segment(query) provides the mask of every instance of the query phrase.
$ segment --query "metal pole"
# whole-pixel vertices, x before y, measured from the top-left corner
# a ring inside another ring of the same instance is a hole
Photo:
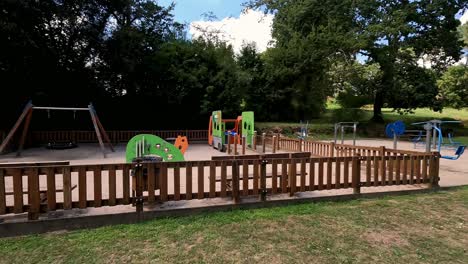
[[[355,123],[353,127],[353,146],[357,145],[356,144],[356,136],[357,128],[357,124]]]
[[[337,141],[337,133],[338,125],[336,122],[334,125],[334,141],[335,145]]]
[[[431,152],[431,133],[432,125],[429,123],[427,123],[424,127],[426,130],[426,152]]]
[[[396,149],[397,149],[397,136],[395,132],[393,132],[393,142],[394,140],[393,144],[393,148]]]
[[[341,126],[341,143],[343,146],[344,142],[344,131],[345,127],[343,126]]]
[[[435,150],[437,147],[436,139],[437,137],[436,133],[437,133],[436,129],[434,127],[437,127],[437,123],[432,123],[433,127],[432,127],[433,131],[432,146]]]

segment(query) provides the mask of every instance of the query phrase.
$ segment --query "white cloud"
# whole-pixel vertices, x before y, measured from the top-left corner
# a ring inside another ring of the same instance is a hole
[[[195,38],[205,35],[203,31],[214,32],[220,40],[226,41],[233,46],[235,52],[239,51],[243,43],[248,43],[255,42],[258,50],[261,52],[265,51],[272,39],[271,34],[273,15],[265,15],[263,12],[254,10],[248,10],[245,12],[240,14],[239,18],[227,17],[219,21],[193,21],[190,25],[190,34]]]
[[[465,11],[465,12],[460,18],[461,23],[464,24],[467,22],[468,22],[468,11]]]

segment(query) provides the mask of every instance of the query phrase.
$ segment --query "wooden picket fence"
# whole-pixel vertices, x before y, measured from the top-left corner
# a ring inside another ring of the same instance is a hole
[[[291,196],[298,192],[353,188],[355,193],[359,193],[361,186],[371,187],[376,186],[419,184],[428,183],[437,186],[438,180],[439,153],[412,155],[315,157],[310,153],[304,157],[304,152],[301,157],[276,158],[260,155],[259,158],[243,159],[234,158],[223,160],[122,164],[24,166],[16,168],[14,164],[0,167],[0,214],[18,214],[27,212],[30,220],[37,219],[40,213],[53,210],[135,204],[138,212],[144,204],[161,203],[168,201],[217,198],[215,197],[231,198],[238,203],[242,197],[257,195],[264,201],[268,195],[287,193]]]
[[[112,143],[127,143],[133,136],[140,134],[151,134],[156,135],[164,139],[171,138],[175,138],[180,135],[183,136],[187,136],[189,141],[208,141],[208,130],[129,130],[127,131],[106,131]],[[28,142],[35,144],[45,144],[52,141],[61,142],[72,141],[78,143],[82,143],[97,142],[96,133],[95,131],[80,131],[73,130],[69,131],[32,131]]]
[[[362,156],[391,156],[414,155],[420,155],[424,153],[417,151],[401,150],[385,148],[384,146],[379,147],[361,146],[357,146],[342,144],[336,144],[333,142],[328,142],[296,139],[283,137],[278,137],[278,150],[311,152],[313,156],[326,157],[346,157],[359,155]],[[266,144],[272,144],[272,137],[265,137]],[[261,142],[261,138],[257,139]]]

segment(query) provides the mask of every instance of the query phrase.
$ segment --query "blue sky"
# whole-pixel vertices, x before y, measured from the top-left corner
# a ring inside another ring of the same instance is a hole
[[[159,3],[164,6],[168,6],[170,3],[175,2],[176,6],[174,12],[176,21],[183,23],[188,22],[189,23],[193,21],[200,20],[203,13],[212,12],[216,15],[218,19],[222,19],[231,16],[238,17],[241,12],[243,8],[241,4],[247,1],[245,0],[158,0]]]

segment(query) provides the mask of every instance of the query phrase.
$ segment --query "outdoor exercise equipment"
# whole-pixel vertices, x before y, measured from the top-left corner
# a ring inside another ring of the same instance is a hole
[[[19,146],[17,152],[17,156],[21,155],[31,120],[32,116],[33,110],[46,110],[50,119],[50,111],[72,111],[76,114],[76,111],[86,111],[90,113],[91,118],[104,158],[106,157],[105,144],[104,146],[103,137],[112,152],[115,152],[109,138],[102,124],[101,123],[93,106],[91,102],[86,108],[57,107],[42,107],[34,106],[30,100],[25,107],[22,113],[0,146],[0,154],[4,152],[5,149],[12,139],[15,133],[18,129],[21,124],[24,121],[23,131],[20,139]]]
[[[427,150],[429,148],[439,149],[443,147],[450,148],[457,148],[462,144],[459,142],[453,141],[453,133],[448,133],[447,138],[448,136],[448,142],[444,142],[442,126],[444,124],[458,124],[462,121],[452,121],[432,120],[428,120],[430,121],[412,123],[412,125],[424,125],[428,124],[428,127],[431,131],[432,137],[432,141],[427,141],[427,139],[425,144],[422,140],[423,136],[421,132],[416,138],[412,140],[414,144],[414,148],[417,148],[417,145],[425,145]],[[440,135],[437,135],[438,131],[440,131]],[[426,133],[427,138],[428,133]]]
[[[236,119],[222,119],[222,113],[219,109],[218,111],[213,111],[209,121],[208,134],[208,144],[212,146],[222,152],[226,151],[226,145],[228,139],[230,144],[241,144],[241,136],[246,139],[248,146],[253,146],[255,130],[254,132],[254,112],[249,111],[247,112],[242,112],[242,115],[237,117]],[[226,123],[234,123],[233,129],[226,129]]]
[[[179,148],[157,136],[150,134],[140,134],[135,136],[127,143],[126,150],[126,160],[128,163],[133,162],[138,158],[149,159],[153,159],[158,160],[158,157],[167,162],[170,161],[184,161],[184,157],[183,154]]]
[[[432,148],[431,147],[431,135],[433,135],[432,141],[437,150],[440,154],[443,140],[443,138],[441,126],[441,122],[459,123],[455,121],[448,121],[432,120],[430,121],[426,122],[412,123],[415,125],[419,125],[423,124],[426,131],[426,152],[430,152]],[[458,145],[455,152],[453,156],[446,155],[442,155],[441,158],[451,160],[455,160],[459,159],[464,152],[467,146],[462,145]],[[438,145],[435,145],[436,140]],[[437,137],[437,140],[434,139]]]
[[[387,124],[385,131],[385,132],[388,138],[393,138],[393,148],[396,149],[397,149],[397,145],[398,137],[404,134],[406,129],[405,124],[401,121],[400,120],[395,122]]]
[[[299,138],[304,140],[305,139],[308,137],[308,129],[309,123],[308,121],[304,124],[301,119],[300,123],[301,125]]]
[[[441,158],[452,160],[456,160],[463,154],[466,147],[461,145],[459,146],[458,146],[455,152],[454,156],[442,155]],[[433,129],[438,132],[437,133],[438,137],[438,141],[441,142],[442,140],[442,131],[440,127],[434,126]],[[438,144],[437,150],[440,154],[441,148],[441,144]]]
[[[357,124],[358,126],[359,122],[338,122],[340,123],[335,123],[334,128],[334,142],[336,145],[337,141],[338,132],[340,129],[341,133],[341,144],[344,144],[344,139],[345,129],[348,128],[352,128],[353,130],[353,143],[354,147],[356,144],[356,140]]]

